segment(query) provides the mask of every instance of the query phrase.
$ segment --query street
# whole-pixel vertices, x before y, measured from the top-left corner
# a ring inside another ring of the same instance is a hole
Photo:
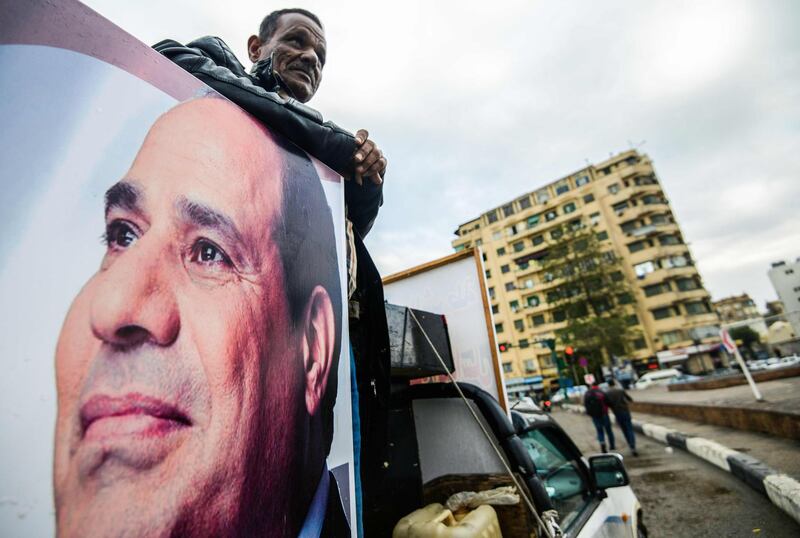
[[[614,432],[618,442],[617,448],[624,457],[633,487],[642,505],[645,523],[651,537],[737,537],[754,536],[777,537],[795,537],[800,535],[800,528],[790,517],[776,507],[765,497],[756,492],[732,475],[684,451],[667,447],[642,435],[637,435],[638,458],[631,456],[618,427],[614,426]],[[585,454],[597,453],[598,447],[593,425],[588,417],[555,409],[552,416]]]

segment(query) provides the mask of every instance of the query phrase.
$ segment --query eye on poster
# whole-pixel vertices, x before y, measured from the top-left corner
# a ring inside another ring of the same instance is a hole
[[[0,536],[214,535],[296,536],[341,517],[348,525],[354,511],[349,356],[345,310],[344,221],[343,185],[340,177],[120,29],[74,0],[1,1],[0,9],[0,116],[0,164],[2,231],[0,235],[0,355],[4,372],[0,379]]]

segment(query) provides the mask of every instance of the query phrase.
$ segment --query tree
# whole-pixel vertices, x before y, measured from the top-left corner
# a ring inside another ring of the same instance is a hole
[[[631,341],[640,334],[632,329],[629,320],[634,311],[630,305],[635,301],[632,291],[625,279],[620,260],[614,252],[602,243],[592,228],[587,227],[578,219],[557,228],[554,235],[559,239],[548,250],[547,254],[540,262],[544,270],[545,280],[556,284],[547,294],[547,300],[556,307],[553,311],[553,321],[565,321],[567,325],[555,331],[557,338],[565,345],[571,345],[578,350],[576,356],[585,356],[589,363],[589,372],[599,372],[601,364],[609,364],[612,356],[624,356],[631,348]]]
[[[738,343],[741,342],[742,354],[747,358],[753,358],[753,344],[760,344],[760,334],[748,326],[742,326],[740,327],[732,328],[729,332],[732,339]]]

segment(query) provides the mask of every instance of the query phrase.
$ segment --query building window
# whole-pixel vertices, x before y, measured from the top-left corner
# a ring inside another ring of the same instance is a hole
[[[619,304],[625,305],[630,304],[633,302],[633,298],[631,294],[629,293],[623,293],[618,296],[618,300]]]
[[[497,217],[496,210],[493,210],[487,213],[487,217],[488,223],[492,223],[497,222],[498,218]]]
[[[523,250],[525,245],[523,241],[520,241],[513,244],[513,248],[515,252],[519,252]]]
[[[553,209],[545,213],[545,219],[546,221],[550,221],[554,220],[557,216],[557,210]]]
[[[492,313],[497,314],[499,313],[499,306],[497,305],[492,305]]]
[[[635,230],[638,226],[638,221],[634,220],[626,222],[620,225],[620,227],[623,233],[629,234]]]
[[[663,307],[652,310],[653,317],[657,320],[668,318],[673,316],[674,314],[672,307]]]
[[[498,333],[503,333],[504,330],[503,323],[497,323],[493,326],[495,327],[495,332]]]
[[[785,269],[785,274],[788,275],[795,273],[793,269],[787,269],[786,271]]]
[[[551,232],[551,238],[554,240],[559,240],[563,235],[563,230],[559,227],[554,229]]]
[[[514,320],[514,326],[517,331],[520,332],[524,331],[525,327],[524,326],[524,321],[520,319],[516,320]]]
[[[656,204],[660,203],[664,203],[664,201],[660,196],[654,195],[646,195],[642,197],[642,202],[646,205]]]
[[[650,222],[652,224],[665,224],[669,223],[669,220],[667,216],[668,215],[662,214],[651,215]]]
[[[540,215],[533,215],[527,219],[527,228],[530,228],[529,229],[534,227],[538,224],[540,219]]]
[[[494,299],[495,297],[495,291],[494,287],[489,287],[488,290],[488,294],[491,299]]]
[[[492,240],[494,241],[501,240],[503,237],[502,231],[497,230],[499,231],[494,231],[492,234]]]
[[[505,290],[508,291],[512,291],[516,289],[516,287],[515,283],[511,282],[509,282],[505,284]]]
[[[482,239],[478,238],[474,241],[475,246],[481,246],[482,244]]]
[[[521,210],[523,210],[531,207],[531,201],[529,196],[525,196],[525,197],[518,200],[519,205]]]
[[[572,213],[576,210],[576,206],[575,203],[571,202],[566,204],[563,207],[563,212],[566,214]]]
[[[516,235],[518,232],[516,225],[509,226],[506,230],[507,235],[510,236]]]
[[[638,324],[639,323],[638,316],[635,314],[631,314],[627,316],[625,320],[627,325],[629,326],[633,326]]]
[[[486,269],[485,272],[485,278],[487,279],[491,278],[491,271],[490,269]]]
[[[536,315],[531,318],[533,326],[539,326],[545,324],[545,320],[544,315],[540,314]]]
[[[689,332],[690,338],[698,340],[709,338],[718,338],[720,329],[719,326],[711,325],[707,326],[703,326],[690,329]]]
[[[510,270],[510,268],[508,264],[505,264],[501,266],[501,273],[505,274],[509,272]]]
[[[517,300],[513,300],[509,302],[509,306],[512,312],[517,312],[519,309],[519,303]]]
[[[670,268],[677,267],[684,267],[690,265],[688,257],[683,255],[670,256],[672,257],[663,258],[661,263],[662,267]]]
[[[484,262],[488,261],[488,260],[486,252],[482,252],[482,259]]]
[[[532,279],[526,279],[524,283],[524,288],[528,288],[529,289],[534,287],[534,280]]]
[[[680,240],[677,236],[673,235],[663,235],[658,238],[660,245],[664,246],[681,244]]]
[[[556,310],[554,311],[553,312],[553,322],[558,323],[558,322],[562,322],[566,320],[566,314],[564,310]]]
[[[556,195],[559,195],[568,192],[570,189],[569,182],[566,180],[562,180],[555,185],[555,189]]]
[[[559,291],[558,290],[555,290],[547,292],[546,297],[548,303],[552,303],[556,302],[560,299],[561,295]]]
[[[542,235],[532,236],[532,242],[533,246],[537,246],[543,243],[544,242],[544,238]]]
[[[497,249],[496,252],[498,256],[502,256],[506,254],[506,251],[504,247],[501,247]]]
[[[532,359],[526,359],[524,362],[524,366],[526,373],[531,373],[536,371],[535,361]]]
[[[610,274],[610,276],[612,281],[617,282],[621,281],[625,278],[624,277],[623,273],[620,271],[616,271]]]
[[[645,296],[649,297],[661,294],[662,293],[670,291],[670,287],[668,282],[664,282],[656,284],[650,285],[643,288]]]
[[[619,192],[620,188],[620,186],[618,183],[614,183],[608,186],[608,192],[613,195]]]
[[[537,203],[542,204],[547,202],[550,198],[549,192],[548,192],[546,188],[542,189],[541,189],[535,193],[535,196]]]
[[[509,203],[509,204],[503,206],[502,209],[504,216],[504,217],[508,217],[514,214],[513,204]]]
[[[513,369],[512,363],[503,363],[503,372],[507,374],[512,373]]]
[[[693,278],[681,278],[676,281],[676,285],[680,291],[688,291],[697,289],[700,287],[697,281]]]
[[[583,202],[586,204],[593,202],[595,199],[594,195],[590,193],[583,196]]]
[[[530,345],[528,340],[526,339],[520,339],[518,344],[520,348],[528,348]]]
[[[630,243],[628,246],[629,251],[632,253],[637,252],[642,250],[648,246],[646,242],[644,241],[635,241],[637,242]]]
[[[612,208],[615,212],[619,213],[619,212],[623,211],[629,207],[629,205],[627,201],[623,201],[613,205]]]
[[[454,250],[455,252],[459,252],[464,250],[465,248],[465,244],[458,244],[460,245],[455,245]]]
[[[646,342],[644,338],[638,338],[633,341],[633,348],[637,350],[646,348]]]
[[[588,175],[583,175],[575,178],[575,185],[578,187],[585,185],[589,183],[589,179]]]
[[[651,261],[647,261],[634,266],[634,270],[637,278],[644,278],[648,274],[655,271],[655,264]]]
[[[607,231],[601,231],[597,233],[597,238],[599,241],[603,241],[608,239],[609,236],[608,235]]]
[[[662,343],[668,346],[684,340],[684,335],[682,330],[675,330],[671,331],[665,332],[659,335]]]
[[[697,302],[693,302],[685,303],[684,307],[688,315],[697,315],[711,312],[709,306],[705,302],[699,301]]]
[[[590,214],[589,218],[590,218],[591,225],[594,226],[598,224],[600,220],[600,215],[599,211],[594,213]]]

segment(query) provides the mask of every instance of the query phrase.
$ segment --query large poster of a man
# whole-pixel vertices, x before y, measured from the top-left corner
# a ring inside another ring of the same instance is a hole
[[[127,50],[126,66],[90,51],[114,49],[113,40],[84,46],[76,35],[130,42],[131,38],[73,1],[58,5],[82,23],[27,32],[18,24],[48,25],[38,2],[10,7],[29,16],[0,18],[1,113],[7,122],[0,157],[5,225],[0,240],[0,278],[4,375],[0,386],[3,462],[0,468],[0,534],[81,536],[252,535],[287,536],[349,535],[354,502],[348,347],[344,310],[343,195],[340,178],[220,96],[206,90],[141,44]],[[34,65],[53,65],[59,76],[55,85],[51,73],[30,69]],[[46,46],[30,42],[37,32],[48,35]],[[63,47],[55,46],[53,32],[63,32]]]

